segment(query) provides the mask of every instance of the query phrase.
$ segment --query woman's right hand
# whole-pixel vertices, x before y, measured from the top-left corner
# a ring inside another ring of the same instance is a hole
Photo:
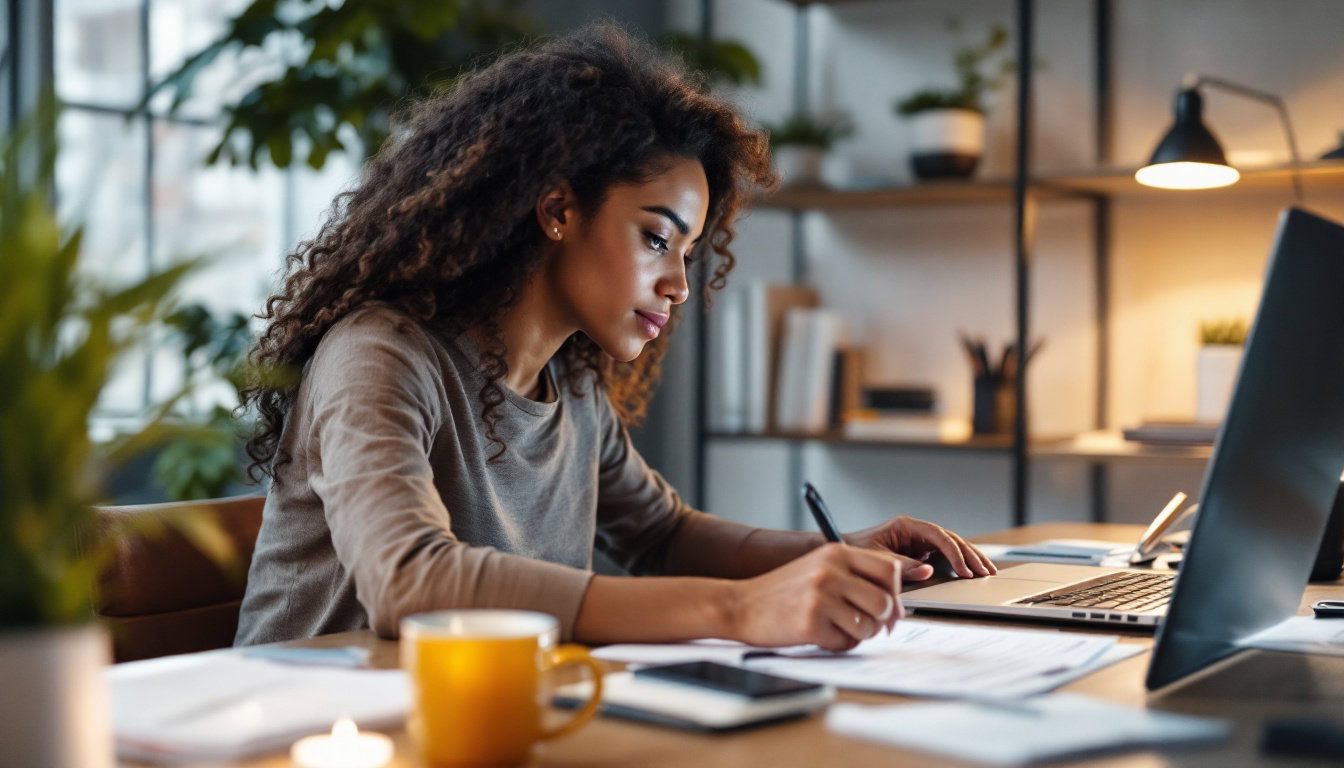
[[[782,566],[754,578],[729,583],[733,593],[730,613],[734,639],[756,646],[815,644],[826,650],[847,651],[885,627],[889,628],[904,614],[899,602],[901,556],[837,543],[828,543]]]

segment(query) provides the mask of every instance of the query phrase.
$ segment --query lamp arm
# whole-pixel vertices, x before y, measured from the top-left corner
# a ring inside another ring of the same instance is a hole
[[[1299,166],[1301,162],[1294,133],[1284,100],[1279,96],[1252,88],[1214,76],[1198,75],[1187,80],[1186,88],[1197,88],[1207,85],[1269,104],[1276,109],[1285,133],[1293,165],[1293,173],[1292,178],[1297,202],[1303,202],[1303,193]]]

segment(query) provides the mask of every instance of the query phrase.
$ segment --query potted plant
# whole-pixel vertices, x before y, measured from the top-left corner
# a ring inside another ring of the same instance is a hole
[[[101,468],[139,451],[155,436],[156,422],[101,454],[89,437],[88,418],[115,366],[144,339],[169,293],[192,265],[177,266],[125,287],[107,290],[79,273],[81,230],[63,228],[50,206],[55,112],[48,103],[9,137],[0,137],[0,360],[0,582],[0,739],[8,761],[54,768],[111,768],[113,756],[108,699],[102,671],[110,656],[108,637],[93,615],[94,584],[117,532],[96,530]],[[228,541],[202,518],[183,517],[180,529],[211,553],[225,557]]]
[[[1197,355],[1196,372],[1196,409],[1195,418],[1197,422],[1216,423],[1222,421],[1227,409],[1240,365],[1248,328],[1244,319],[1221,320],[1200,323],[1199,333],[1201,345]]]
[[[779,124],[766,124],[762,127],[768,133],[772,155],[776,170],[785,185],[816,185],[822,183],[822,168],[825,155],[832,147],[835,142],[852,134],[853,127],[848,118],[840,114],[818,117],[799,113],[792,115]]]
[[[987,77],[981,69],[1005,48],[1008,38],[1006,28],[996,24],[990,28],[986,40],[978,46],[964,46],[954,52],[953,61],[959,84],[954,88],[925,88],[895,102],[894,110],[908,124],[911,167],[917,178],[968,177],[972,175],[983,152],[985,140],[985,94],[999,88],[1014,67],[1013,61],[1006,57],[1000,58]],[[947,25],[954,30],[959,26],[950,20]]]

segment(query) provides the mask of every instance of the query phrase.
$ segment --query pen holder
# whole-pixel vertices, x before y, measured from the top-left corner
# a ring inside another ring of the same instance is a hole
[[[1017,379],[1013,377],[993,376],[986,375],[973,377],[973,412],[972,425],[974,434],[1006,434],[1012,432],[1016,418],[1016,399]]]

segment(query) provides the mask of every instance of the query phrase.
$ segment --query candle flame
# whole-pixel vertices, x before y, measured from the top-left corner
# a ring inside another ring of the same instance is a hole
[[[339,718],[334,724],[331,733],[333,739],[344,741],[358,737],[359,733],[356,725],[353,720],[347,717]]]

